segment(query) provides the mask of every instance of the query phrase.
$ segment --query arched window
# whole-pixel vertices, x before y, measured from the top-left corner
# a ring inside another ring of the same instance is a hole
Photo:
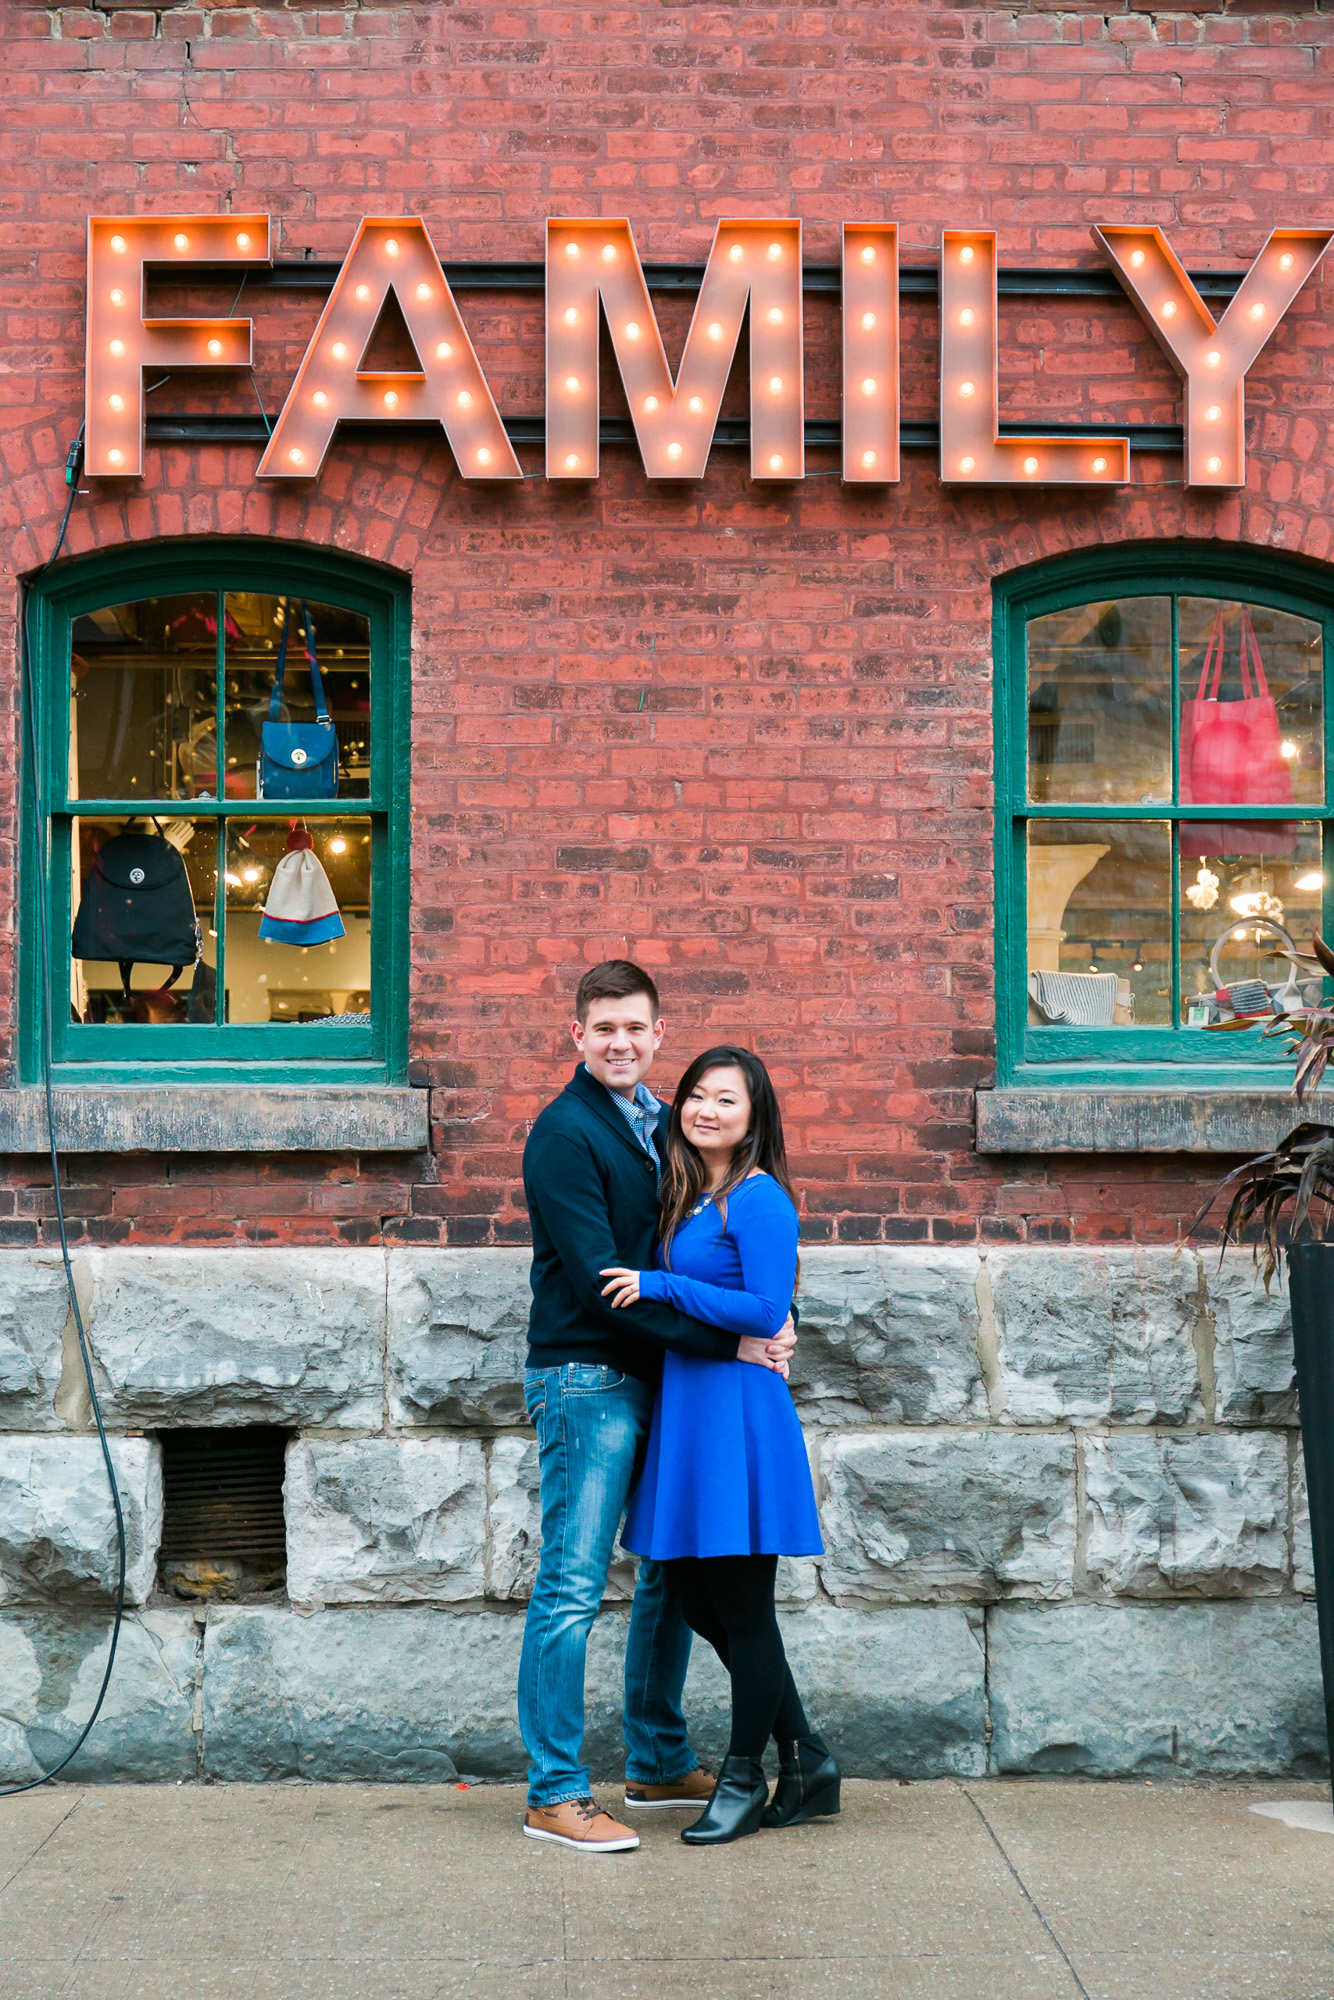
[[[1263,1039],[1263,1028],[1300,990],[1313,997],[1321,983],[1284,953],[1310,950],[1310,936],[1334,915],[1326,853],[1333,581],[1314,565],[1245,549],[1160,544],[1060,559],[997,585],[997,1017],[1000,1082],[1270,1082],[1291,1075],[1279,1038]]]
[[[405,1071],[406,794],[408,602],[406,588],[369,563],[267,543],[221,540],[120,549],[60,565],[38,585],[29,618],[39,690],[40,800],[28,785],[21,970],[24,1074],[40,1071],[40,963],[32,896],[45,881],[53,988],[53,1060],[61,1077],[130,1081],[150,1072],[177,1081],[216,1081],[242,1071],[254,1080],[396,1081]]]

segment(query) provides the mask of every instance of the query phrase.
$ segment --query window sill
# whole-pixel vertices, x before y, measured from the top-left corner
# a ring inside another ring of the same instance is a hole
[[[406,1087],[317,1085],[302,1087],[236,1083],[227,1085],[189,1084],[123,1087],[57,1086],[54,1092],[56,1132],[59,1149],[71,1153],[132,1152],[424,1152],[428,1143],[428,1091]],[[30,1086],[0,1092],[0,1154],[46,1153],[49,1145],[44,1090]]]
[[[1299,1109],[1286,1082],[1282,1088],[1185,1089],[1077,1088],[1000,1088],[976,1092],[976,1146],[979,1153],[1129,1152],[1144,1153],[1251,1154],[1271,1149],[1300,1122],[1334,1122],[1334,1093],[1323,1094]]]

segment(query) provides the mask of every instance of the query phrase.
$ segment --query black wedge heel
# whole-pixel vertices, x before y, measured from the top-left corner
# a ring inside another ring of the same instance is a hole
[[[823,1738],[815,1732],[806,1737],[778,1744],[780,1772],[772,1801],[762,1815],[761,1824],[767,1828],[794,1826],[818,1817],[836,1815],[840,1810],[841,1776],[838,1765]]]
[[[730,1755],[723,1762],[709,1805],[699,1819],[682,1830],[680,1837],[687,1844],[722,1844],[751,1834],[759,1828],[768,1798],[768,1787],[761,1762],[753,1759]]]

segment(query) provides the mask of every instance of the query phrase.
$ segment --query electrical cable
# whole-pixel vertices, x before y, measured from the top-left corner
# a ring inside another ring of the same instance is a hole
[[[113,1670],[124,1613],[126,1572],[126,1537],[123,1508],[95,1384],[91,1356],[71,1265],[56,1133],[52,1077],[53,1003],[47,886],[47,841],[36,715],[36,681],[30,633],[31,585],[23,587],[18,625],[21,703],[24,711],[24,746],[30,767],[34,807],[36,868],[39,876],[39,964],[42,993],[41,1030],[46,1113],[57,1222],[65,1280],[87,1386],[115,1514],[118,1554],[118,1574],[114,1617],[105,1670],[93,1712],[68,1752],[50,1769],[21,1784],[0,1789],[0,1798],[15,1796],[37,1788],[58,1776],[81,1750],[101,1712]],[[51,570],[63,550],[82,466],[84,423],[67,455],[65,478],[69,491],[54,551],[35,573],[34,582]]]

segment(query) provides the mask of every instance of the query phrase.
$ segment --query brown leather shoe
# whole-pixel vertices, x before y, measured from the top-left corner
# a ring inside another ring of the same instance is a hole
[[[716,1781],[715,1776],[700,1767],[669,1783],[649,1784],[627,1780],[625,1787],[625,1803],[628,1809],[698,1808],[707,1804],[712,1796]]]
[[[529,1808],[522,1832],[528,1837],[562,1844],[587,1853],[613,1853],[639,1848],[640,1838],[632,1829],[616,1821],[589,1796],[583,1799],[566,1801],[544,1808]]]

